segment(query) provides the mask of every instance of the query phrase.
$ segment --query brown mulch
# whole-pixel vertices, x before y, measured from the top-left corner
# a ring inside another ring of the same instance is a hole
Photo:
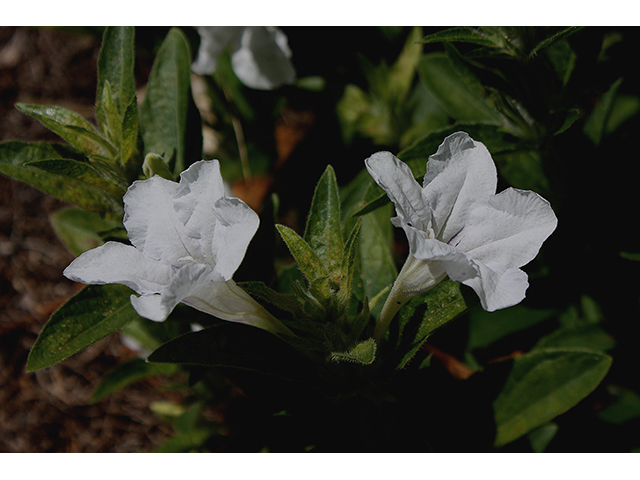
[[[66,204],[23,184],[0,175],[0,452],[113,452],[152,451],[172,434],[172,428],[158,418],[148,407],[152,401],[168,400],[169,394],[162,391],[163,379],[152,379],[135,384],[94,404],[90,404],[90,397],[104,374],[115,365],[134,354],[121,343],[118,335],[113,335],[55,366],[33,373],[24,373],[27,355],[40,330],[52,312],[77,290],[78,286],[63,277],[62,272],[73,257],[55,236],[48,220],[48,214]],[[18,102],[62,105],[90,118],[93,112],[96,78],[96,62],[100,44],[100,38],[53,30],[16,27],[0,27],[0,140],[57,141],[56,137],[39,124],[16,110],[13,105]]]

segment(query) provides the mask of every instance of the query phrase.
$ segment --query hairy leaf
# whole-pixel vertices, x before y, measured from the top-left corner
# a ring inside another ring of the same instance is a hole
[[[102,158],[109,159],[115,156],[115,150],[105,138],[100,135],[92,124],[78,114],[59,106],[51,106],[33,105],[18,103],[15,107],[22,112],[33,117],[39,121],[46,127],[58,135],[74,147],[91,156],[96,156]]]
[[[62,158],[66,160],[78,158],[78,153],[61,145],[41,143],[7,142],[0,144],[0,172],[13,178],[29,184],[42,191],[60,199],[70,202],[86,210],[100,214],[107,214],[121,216],[123,211],[122,200],[122,195],[109,192],[88,183],[83,180],[64,174],[50,172],[33,166],[25,165],[35,161],[54,161]]]
[[[98,78],[96,98],[96,117],[100,126],[103,127],[106,123],[106,116],[103,103],[103,93],[106,82],[110,84],[115,109],[119,117],[123,118],[131,100],[135,95],[134,60],[135,60],[134,41],[135,31],[134,27],[113,27],[109,26],[105,28],[98,60]]]
[[[337,181],[333,168],[328,165],[316,188],[310,209],[304,235],[304,239],[322,262],[330,275],[339,273],[343,250],[343,242],[341,226],[340,203]]]
[[[162,156],[170,169],[176,176],[186,168],[193,159],[188,157],[189,140],[188,123],[192,102],[190,84],[190,48],[185,35],[177,28],[172,28],[162,44],[153,65],[140,113],[140,125],[144,146],[144,154],[154,153]]]
[[[121,285],[112,285],[89,285],[74,296],[55,312],[43,328],[30,353],[27,361],[26,370],[30,372],[51,366],[67,358],[112,333],[119,330],[125,325],[138,317],[130,302],[131,289]]]

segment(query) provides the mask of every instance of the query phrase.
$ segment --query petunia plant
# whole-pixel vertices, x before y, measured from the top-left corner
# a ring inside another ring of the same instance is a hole
[[[373,91],[348,139],[360,132],[397,152],[368,150],[366,155],[332,154],[310,197],[302,223],[280,213],[278,192],[252,208],[227,182],[228,158],[203,159],[201,112],[192,98],[190,74],[211,75],[230,66],[250,93],[242,102],[254,95],[287,95],[277,89],[295,82],[294,61],[283,30],[261,27],[196,27],[198,52],[194,61],[188,35],[173,27],[159,46],[142,101],[138,101],[134,78],[134,28],[107,27],[98,61],[96,125],[63,107],[17,106],[59,135],[67,144],[8,142],[0,145],[0,171],[76,205],[52,216],[53,227],[76,257],[63,272],[68,279],[86,285],[53,314],[33,346],[26,368],[29,372],[49,367],[116,331],[141,344],[145,356],[109,373],[96,391],[95,400],[142,377],[177,371],[191,399],[173,408],[154,407],[161,414],[178,409],[175,436],[160,451],[214,450],[220,442],[233,449],[236,432],[199,415],[208,404],[225,410],[240,394],[229,394],[229,381],[256,405],[248,430],[251,448],[279,451],[494,450],[524,439],[540,451],[554,419],[594,391],[612,364],[596,331],[596,347],[580,344],[566,330],[589,317],[589,299],[583,301],[580,312],[538,309],[529,300],[544,296],[545,273],[539,262],[558,224],[555,201],[544,176],[522,181],[504,163],[539,141],[546,130],[523,108],[507,112],[504,94],[481,98],[469,72],[455,76],[463,61],[452,53],[424,54],[416,42],[421,30],[412,29],[393,68],[382,75],[369,74]],[[486,360],[478,352],[487,345],[558,315],[566,329]],[[427,37],[424,42],[469,40],[497,50],[499,30],[454,30]],[[419,107],[432,104],[433,109],[402,124],[378,125]],[[340,184],[337,172],[341,161],[356,163],[358,172]],[[384,102],[384,112],[371,125],[363,119],[376,102]],[[243,109],[221,82],[225,106],[235,113]],[[353,97],[353,89],[338,104],[344,127]],[[537,54],[575,32],[569,30],[534,47]],[[453,344],[451,353],[435,342],[441,334]],[[576,119],[567,113],[558,135]],[[234,132],[240,145],[240,118],[234,117]],[[389,93],[374,82],[392,80]]]

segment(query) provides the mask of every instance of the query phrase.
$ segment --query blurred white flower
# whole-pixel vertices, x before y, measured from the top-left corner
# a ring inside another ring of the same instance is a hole
[[[232,67],[238,78],[246,85],[251,88],[263,90],[271,90],[286,84],[292,84],[297,76],[290,60],[291,54],[286,35],[279,29],[275,27],[253,27],[196,27],[201,39],[198,55],[192,66],[192,72],[201,75],[209,75],[215,72],[219,55],[229,48],[231,55]]]
[[[510,188],[496,195],[497,174],[495,165],[486,147],[462,131],[449,136],[429,159],[422,188],[407,165],[388,152],[379,152],[365,160],[366,167],[373,178],[386,192],[395,205],[397,216],[392,219],[393,225],[403,228],[408,238],[410,253],[381,312],[375,338],[380,339],[400,307],[414,296],[427,291],[447,276],[473,288],[479,297],[483,308],[488,311],[505,308],[521,302],[528,287],[528,276],[519,268],[535,258],[543,242],[556,229],[557,219],[549,203],[537,193]]]
[[[141,296],[131,295],[131,302],[138,314],[153,321],[164,321],[177,304],[181,302],[222,319],[252,325],[276,333],[291,333],[288,329],[270,314],[231,279],[243,259],[247,248],[259,225],[259,216],[238,198],[226,198],[218,161],[203,161],[195,163],[180,175],[179,183],[155,176],[147,180],[134,182],[124,196],[125,214],[123,222],[132,246],[116,242],[108,242],[79,256],[64,271],[65,276],[74,281],[90,284],[120,283],[134,289]]]

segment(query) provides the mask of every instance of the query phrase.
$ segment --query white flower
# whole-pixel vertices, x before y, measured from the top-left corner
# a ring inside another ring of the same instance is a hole
[[[192,72],[201,75],[209,75],[215,72],[219,55],[227,49],[230,50],[233,70],[241,81],[250,88],[265,90],[271,90],[285,84],[292,84],[295,80],[295,71],[290,60],[291,54],[286,35],[279,29],[275,27],[253,27],[196,27],[201,39],[198,55],[192,66]]]
[[[123,222],[132,246],[116,242],[108,242],[79,256],[64,270],[64,275],[71,280],[88,284],[102,284],[117,283],[130,287],[141,296],[131,295],[131,303],[139,315],[155,321],[164,321],[177,304],[181,302],[222,319],[253,325],[275,333],[291,333],[233,281],[232,277],[242,261],[247,248],[259,225],[259,216],[238,198],[226,198],[218,161],[203,161],[195,163],[180,175],[179,184],[156,175],[147,180],[134,182],[124,196],[125,214]]]
[[[410,253],[396,281],[381,313],[375,337],[380,339],[394,315],[404,303],[417,294],[427,291],[447,276],[469,286],[475,290],[485,311],[493,311],[517,304],[524,298],[528,283],[528,276],[519,268],[534,259],[544,241],[556,228],[557,219],[549,203],[535,192],[509,188],[496,195],[497,175],[494,163],[486,147],[462,131],[449,136],[429,159],[422,188],[414,178],[409,167],[388,152],[375,153],[364,162],[373,179],[386,191],[395,206],[397,215],[392,220],[393,225],[403,228],[408,238]]]

